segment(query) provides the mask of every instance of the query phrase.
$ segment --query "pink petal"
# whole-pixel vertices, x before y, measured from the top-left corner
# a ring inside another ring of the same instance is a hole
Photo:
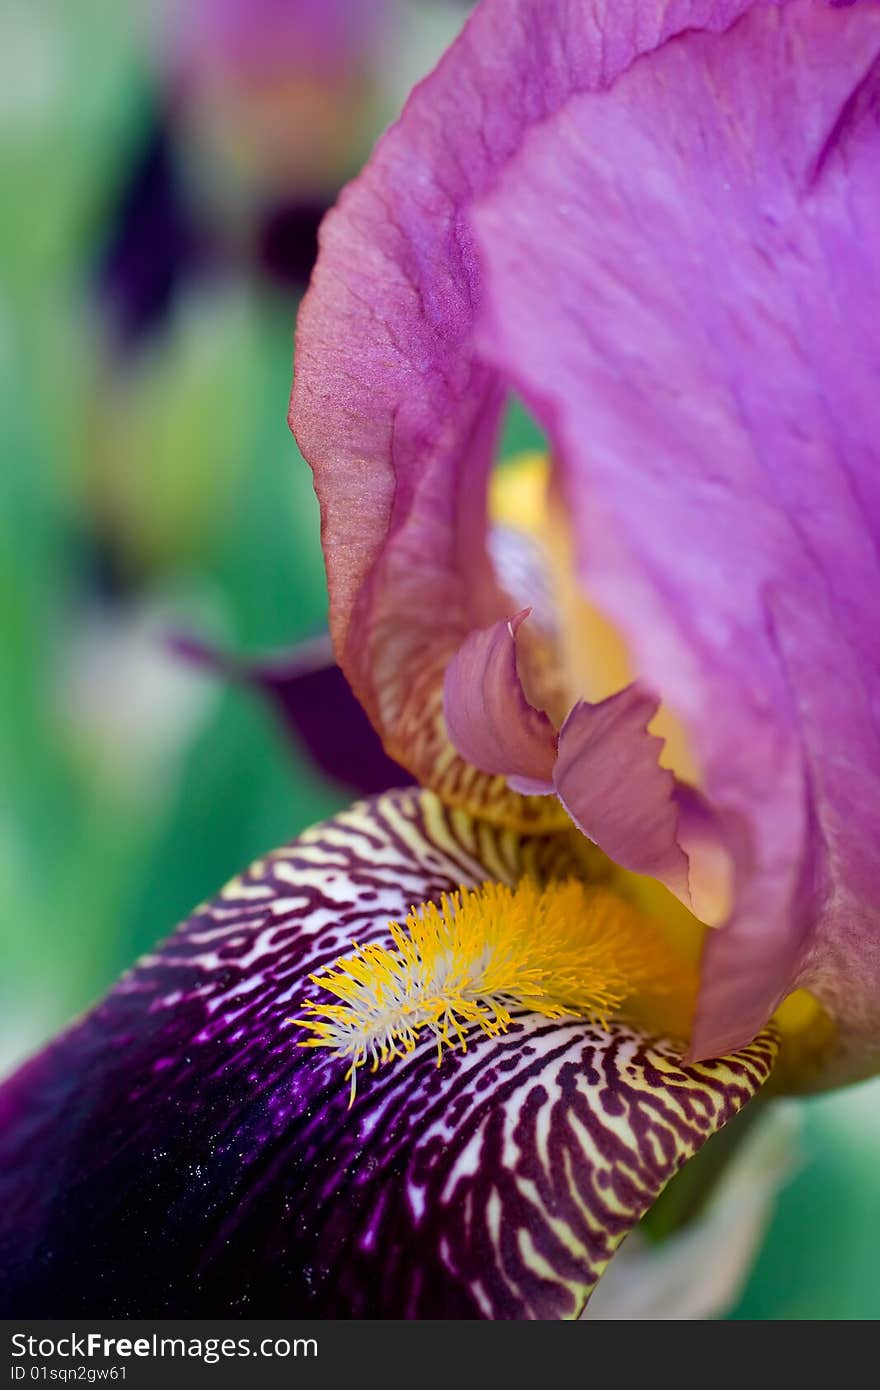
[[[444,687],[444,714],[451,739],[462,758],[485,772],[504,775],[515,790],[533,794],[553,793],[553,770],[556,754],[556,733],[548,716],[530,704],[523,691],[516,660],[516,633],[529,612],[527,608],[508,621],[497,622],[493,627],[470,634],[447,668]]]
[[[573,708],[560,732],[558,757],[554,777],[557,793],[577,826],[619,864],[634,872],[658,878],[684,900],[688,902],[688,861],[677,841],[678,810],[675,800],[675,779],[672,772],[659,766],[657,759],[663,741],[648,733],[646,727],[658,709],[658,700],[633,684],[597,705],[581,702]]]
[[[474,217],[487,277],[479,350],[513,381],[552,432],[580,545],[580,570],[590,592],[629,637],[641,674],[686,720],[704,770],[704,792],[736,852],[736,904],[731,924],[708,940],[694,1046],[698,1056],[741,1044],[797,982],[811,987],[838,1018],[843,1067],[854,1074],[877,1064],[880,1044],[880,762],[877,622],[880,540],[880,179],[880,11],[868,4],[841,9],[795,0],[782,8],[755,7],[723,33],[689,32],[632,66],[598,98],[572,80],[564,108],[532,131]],[[569,54],[590,43],[597,6],[574,7],[556,36]],[[538,50],[514,69],[511,88],[526,89],[544,58]]]
[[[465,635],[509,612],[485,561],[483,499],[501,389],[518,388],[550,432],[563,466],[585,585],[628,636],[640,676],[686,720],[704,768],[703,790],[735,860],[735,912],[729,927],[711,937],[695,1045],[702,1054],[744,1040],[795,983],[809,984],[837,1016],[853,1072],[877,1059],[880,1035],[880,834],[876,629],[880,501],[877,300],[880,249],[877,123],[880,12],[872,3],[834,9],[815,0],[752,6],[745,0],[595,0],[484,0],[441,66],[422,86],[324,229],[322,257],[301,320],[292,416],[321,498],[336,651],[385,738],[415,719]]]
[[[734,896],[737,856],[720,819],[701,793],[691,786],[677,781],[674,795],[678,814],[676,837],[689,862],[688,880],[691,908],[700,921],[716,927],[729,919]]]
[[[748,0],[685,0],[661,6],[654,0],[611,6],[599,25],[589,17],[596,7],[584,7],[584,32],[567,39],[570,0],[501,0],[479,6],[439,67],[412,95],[401,119],[380,141],[369,164],[322,225],[320,258],[299,317],[290,423],[313,471],[319,500],[331,602],[331,629],[339,662],[392,754],[428,782],[438,750],[413,747],[418,717],[441,687],[445,667],[468,633],[506,617],[511,608],[494,577],[485,549],[486,486],[505,387],[497,372],[477,361],[473,347],[474,320],[482,298],[481,270],[466,213],[473,200],[489,188],[532,124],[559,109],[572,91],[607,87],[639,54],[696,23],[722,27],[748,7]]]

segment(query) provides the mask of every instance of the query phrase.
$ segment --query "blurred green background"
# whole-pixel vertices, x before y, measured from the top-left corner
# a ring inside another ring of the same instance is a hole
[[[251,858],[345,803],[345,792],[321,779],[254,696],[185,667],[162,643],[171,630],[197,631],[240,653],[276,648],[321,631],[325,616],[324,583],[311,478],[285,425],[296,304],[318,215],[454,31],[466,7],[451,0],[390,0],[379,29],[332,62],[268,79],[258,60],[236,69],[236,47],[199,69],[161,6],[126,0],[0,0],[0,429],[2,436],[0,487],[0,1071],[4,1071],[102,993],[124,967]],[[802,1164],[783,1193],[762,1253],[734,1318],[873,1318],[880,1315],[880,1088],[873,1084],[803,1103]],[[309,140],[269,150],[264,131],[283,129],[292,116]],[[511,451],[529,438],[529,423],[515,417],[506,437]],[[243,112],[259,112],[255,138],[239,139]]]

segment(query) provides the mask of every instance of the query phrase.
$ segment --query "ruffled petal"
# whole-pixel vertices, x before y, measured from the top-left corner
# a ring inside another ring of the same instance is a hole
[[[526,608],[510,620],[471,634],[448,666],[444,684],[444,715],[449,734],[460,756],[481,770],[504,775],[515,791],[536,794],[553,793],[553,771],[556,755],[556,733],[548,716],[527,701],[517,668],[516,633],[529,612]]]
[[[606,86],[641,53],[695,23],[721,27],[747,8],[747,0],[690,0],[670,6],[647,0],[611,8],[599,25],[586,8],[576,43],[567,41],[568,0],[498,0],[480,5],[438,68],[413,94],[400,121],[381,139],[364,173],[350,185],[322,226],[319,261],[299,317],[290,422],[313,472],[320,505],[331,602],[331,628],[338,659],[392,755],[426,785],[499,821],[525,826],[560,820],[549,797],[525,802],[509,793],[504,779],[475,778],[454,754],[443,724],[441,703],[444,668],[470,632],[508,617],[511,605],[496,581],[486,551],[486,489],[504,396],[500,375],[476,359],[473,348],[474,321],[482,299],[481,272],[466,213],[475,198],[488,189],[531,125],[558,109],[572,91]]]
[[[464,884],[572,875],[582,869],[579,835],[522,837],[448,810],[431,794],[411,791],[363,803],[256,864],[124,978],[96,1009],[21,1070],[0,1092],[0,1252],[4,1316],[575,1317],[614,1249],[677,1168],[763,1084],[772,1066],[776,1044],[767,1036],[726,1060],[684,1066],[672,1048],[626,1029],[520,1015],[507,1035],[478,1038],[437,1065],[433,1042],[361,1079],[351,1110],[344,1062],[299,1046],[292,1022],[313,973],[333,962],[350,943],[388,940],[388,918],[403,919],[410,905]]]
[[[880,348],[876,312],[880,283],[880,12],[874,4],[835,9],[815,0],[794,0],[779,8],[756,5],[720,34],[691,30],[632,65],[596,98],[571,81],[560,113],[534,128],[473,218],[485,272],[479,351],[512,381],[552,433],[587,589],[629,638],[639,674],[686,721],[703,773],[702,788],[735,854],[735,902],[731,924],[708,939],[694,1044],[697,1055],[747,1040],[795,983],[813,989],[837,1020],[839,1056],[829,1058],[827,1079],[867,1072],[880,1063],[880,756],[876,616],[880,579]],[[569,7],[556,39],[571,54],[636,6]],[[512,90],[537,80],[544,50],[517,56],[508,47]],[[494,119],[493,97],[487,93],[486,125]]]
[[[873,3],[838,8],[813,0],[751,5],[748,0],[607,0],[579,7],[562,0],[484,0],[438,69],[421,87],[325,227],[319,267],[302,317],[292,418],[321,498],[339,658],[393,749],[420,777],[452,764],[441,732],[415,757],[407,750],[437,724],[437,691],[446,664],[468,634],[509,612],[485,568],[482,501],[502,386],[518,390],[548,430],[561,465],[586,590],[629,639],[638,676],[685,720],[701,763],[702,787],[735,861],[733,919],[709,941],[694,1046],[702,1053],[744,1042],[797,983],[815,990],[839,1023],[839,1053],[827,1075],[870,1071],[880,1056],[877,667],[870,620],[878,590],[878,356],[875,305],[880,282],[877,163],[880,14]]]
[[[598,704],[577,703],[561,728],[554,778],[557,793],[577,826],[618,864],[634,872],[657,878],[689,904],[688,860],[677,841],[678,812],[674,774],[657,763],[662,741],[648,732],[647,726],[659,708],[657,699],[633,684]]]

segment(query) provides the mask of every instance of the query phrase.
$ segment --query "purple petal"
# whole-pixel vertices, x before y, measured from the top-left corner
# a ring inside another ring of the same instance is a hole
[[[553,793],[553,769],[556,756],[556,733],[548,716],[527,701],[517,669],[516,633],[529,612],[527,608],[510,620],[497,623],[491,628],[471,634],[448,666],[444,686],[444,714],[449,734],[460,756],[481,770],[505,776],[513,789],[534,794]]]
[[[196,227],[175,163],[171,140],[163,118],[157,117],[135,159],[119,194],[118,206],[113,210],[109,235],[102,249],[96,273],[96,288],[108,317],[114,348],[128,350],[138,347],[166,323],[179,288],[205,257],[206,249]]]
[[[285,289],[300,291],[307,283],[317,255],[317,241],[319,225],[327,210],[327,202],[321,199],[302,197],[289,199],[269,205],[260,216],[255,251],[258,263],[265,273]]]
[[[504,616],[482,566],[481,500],[499,384],[519,390],[551,433],[581,551],[581,572],[590,594],[628,636],[639,674],[687,723],[703,767],[703,790],[736,861],[734,918],[709,944],[695,1046],[702,1051],[744,1040],[796,983],[813,988],[838,1020],[842,1066],[855,1073],[877,1064],[880,1018],[877,658],[871,637],[878,585],[878,366],[874,308],[878,284],[877,90],[880,19],[876,5],[635,0],[575,7],[564,0],[486,0],[325,225],[320,261],[302,321],[292,417],[321,497],[337,650],[376,723],[396,729],[416,672],[426,672],[421,704],[467,632]]]
[[[581,701],[573,708],[559,734],[559,751],[554,777],[558,795],[578,827],[618,863],[633,872],[657,877],[685,901],[689,901],[688,862],[677,840],[678,810],[675,798],[675,778],[669,770],[660,767],[657,760],[663,741],[648,733],[647,726],[657,711],[659,701],[634,684],[596,705]]]
[[[717,927],[729,920],[733,900],[737,859],[737,848],[726,833],[719,818],[701,793],[681,781],[676,781],[675,800],[678,816],[676,838],[688,860],[688,882],[691,908],[699,921]],[[744,852],[741,857],[741,868],[745,865],[747,857]]]
[[[474,358],[473,323],[481,298],[481,270],[465,212],[515,152],[529,126],[559,108],[572,89],[605,85],[643,50],[698,21],[720,26],[742,11],[747,0],[699,0],[658,10],[654,0],[642,0],[629,13],[615,8],[603,34],[584,10],[585,35],[568,44],[563,21],[573,13],[568,0],[504,1],[479,5],[460,38],[432,76],[415,91],[400,122],[380,142],[365,173],[350,186],[323,225],[319,261],[299,319],[291,422],[303,453],[313,467],[320,505],[331,601],[331,629],[340,663],[391,751],[421,780],[440,789],[438,768],[446,775],[448,742],[426,734],[447,663],[470,632],[506,617],[510,609],[485,553],[485,493],[503,395],[499,377]]]
[[[368,795],[411,784],[411,776],[386,755],[376,734],[334,658],[329,638],[322,637],[303,643],[273,657],[245,661],[223,654],[197,639],[181,636],[172,640],[172,647],[183,657],[257,689],[272,703],[288,732],[305,747],[315,764],[326,776],[357,793]]]
[[[514,157],[530,128],[563,108],[573,93],[607,89],[641,54],[698,26],[720,31],[748,9],[748,0],[688,0],[662,8],[654,1],[574,9],[566,0],[489,0],[476,9],[458,42],[409,102],[401,119],[380,142],[364,174],[349,187],[323,225],[318,265],[300,315],[290,422],[316,477],[331,601],[331,629],[339,661],[389,750],[420,779],[457,804],[476,805],[498,822],[546,825],[554,801],[504,797],[505,782],[478,781],[450,748],[440,706],[444,670],[469,633],[505,618],[510,608],[486,553],[485,498],[501,405],[512,373],[493,370],[475,354],[474,328],[483,300],[482,273],[468,211]]]
[[[776,10],[758,5],[722,34],[691,32],[632,66],[598,99],[570,85],[564,112],[534,129],[475,218],[487,279],[488,308],[479,344],[548,422],[564,467],[584,582],[630,638],[641,676],[686,719],[704,771],[704,791],[732,839],[741,842],[733,921],[709,941],[694,1045],[698,1054],[735,1045],[749,1037],[796,982],[812,988],[837,1018],[853,1072],[876,1066],[880,1033],[880,755],[876,626],[880,529],[880,350],[875,311],[880,285],[880,13],[873,4],[839,10],[800,1]],[[559,32],[571,52],[595,22],[593,6]],[[532,80],[540,55],[513,70],[520,86]]]
[[[351,941],[388,940],[387,918],[403,919],[410,905],[496,874],[571,875],[579,862],[573,836],[521,837],[447,810],[429,793],[401,792],[356,807],[253,866],[119,983],[101,1004],[0,1089],[0,1256],[4,1316],[576,1317],[616,1245],[675,1171],[767,1078],[776,1047],[766,1038],[724,1061],[685,1067],[670,1049],[614,1024],[610,1029],[525,1015],[501,1038],[481,1037],[437,1066],[433,1043],[361,1080],[351,1111],[344,1062],[297,1046],[291,1019],[308,991],[307,975],[332,963]]]

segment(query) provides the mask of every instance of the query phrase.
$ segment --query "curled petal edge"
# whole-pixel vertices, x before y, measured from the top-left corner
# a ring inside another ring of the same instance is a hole
[[[556,733],[549,718],[526,699],[517,666],[516,645],[517,632],[531,611],[525,608],[508,621],[501,620],[489,628],[471,633],[448,665],[444,680],[444,714],[449,735],[460,755],[482,771],[504,775],[514,790],[548,795],[553,792],[553,771],[556,755]]]

